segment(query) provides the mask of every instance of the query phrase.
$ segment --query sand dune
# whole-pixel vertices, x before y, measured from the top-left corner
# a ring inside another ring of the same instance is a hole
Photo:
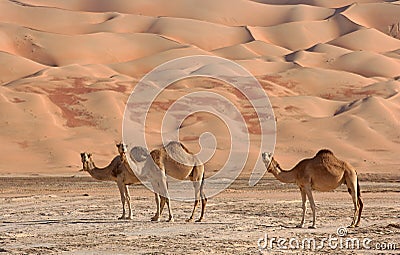
[[[184,44],[194,45],[200,48],[208,51],[240,43],[244,43],[253,40],[251,34],[243,27],[231,27],[189,19],[165,18],[161,18],[152,24],[151,28],[146,32],[150,33],[159,34]],[[175,28],[177,27],[181,28],[178,30]]]
[[[387,52],[399,49],[400,45],[400,41],[394,38],[384,34],[374,29],[362,29],[345,35],[331,41],[330,44],[355,51],[363,50],[367,51],[382,52]]]
[[[390,34],[393,25],[398,26],[400,20],[399,16],[400,8],[400,4],[390,3],[385,3],[379,3],[359,4],[355,4],[343,12],[343,16],[344,15],[356,23],[368,28],[374,28],[379,30],[387,34]]]
[[[0,138],[3,142],[0,152],[0,174],[61,174],[75,173],[81,166],[78,153],[85,150],[95,154],[99,165],[105,165],[117,153],[113,143],[121,139],[122,118],[125,104],[130,93],[139,80],[148,72],[159,65],[176,58],[195,55],[211,55],[223,57],[234,61],[255,75],[271,99],[278,121],[276,156],[285,160],[285,168],[305,156],[310,156],[322,147],[334,150],[338,155],[354,164],[361,172],[398,171],[400,144],[399,122],[400,60],[399,3],[376,0],[350,1],[301,0],[295,1],[261,0],[182,1],[142,0],[137,1],[79,0],[62,1],[44,0],[0,0]],[[254,133],[259,132],[255,126],[256,117],[242,95],[218,81],[205,79],[200,81],[190,80],[182,81],[168,89],[155,105],[148,125],[153,147],[159,145],[160,121],[171,100],[199,90],[222,94],[235,104],[249,123]],[[197,138],[201,131],[214,127],[215,137],[219,142],[217,153],[208,167],[214,170],[221,166],[226,156],[229,135],[214,117],[194,115],[187,119],[181,131],[182,138],[190,148],[198,149]],[[214,65],[208,65],[199,70],[167,70],[159,76],[165,78],[169,72],[234,73]],[[257,157],[257,150],[251,146],[250,159]],[[246,168],[245,175],[251,171]]]
[[[368,77],[378,76],[385,77],[394,77],[398,75],[400,66],[400,60],[391,58],[385,56],[370,52],[363,51],[355,52],[350,53],[342,56],[333,62],[331,63],[334,69],[342,70],[359,74]]]
[[[305,49],[315,45],[315,44],[328,42],[340,36],[354,31],[360,28],[359,26],[350,21],[346,18],[340,15],[336,15],[329,19],[321,21],[307,21],[286,23],[271,27],[248,27],[255,39],[275,44],[293,51],[301,49]]]
[[[149,2],[144,0],[131,2],[122,0],[118,0],[111,3],[106,0],[74,0],[66,2],[57,2],[45,0],[29,0],[29,3],[41,6],[54,7],[67,10],[93,12],[114,12],[135,14],[158,17],[161,16],[185,18],[208,21],[214,23],[232,26],[241,26],[245,25],[258,26],[269,26],[287,22],[305,20],[317,20],[324,19],[332,15],[334,11],[329,9],[312,6],[302,5],[283,5],[281,6],[260,4],[255,2],[244,0],[235,1],[234,6],[230,0],[224,0],[216,2],[211,0],[203,1],[200,8],[192,8],[199,3],[194,0],[185,1],[185,4],[178,0],[166,2],[161,0],[156,0]],[[223,17],[219,14],[226,13]]]
[[[8,53],[4,52],[0,52],[0,64],[2,67],[0,70],[0,84],[6,84],[9,82],[22,78],[38,71],[45,68],[45,66],[39,64],[28,59],[18,56],[12,55]]]
[[[121,62],[152,55],[157,52],[164,51],[169,49],[182,47],[177,43],[161,37],[157,35],[145,34],[120,34],[100,33],[84,35],[70,36],[46,33],[32,30],[8,24],[2,23],[0,27],[3,34],[0,46],[0,50],[25,57],[42,64],[53,66],[59,66],[71,64],[84,64],[107,63]],[[151,47],[146,46],[151,45]]]

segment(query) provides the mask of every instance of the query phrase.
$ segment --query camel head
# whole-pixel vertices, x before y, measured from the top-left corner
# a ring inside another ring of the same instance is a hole
[[[85,152],[80,154],[81,156],[81,161],[83,165],[83,169],[81,170],[86,171],[90,170],[90,165],[92,165],[92,161],[93,163],[91,156],[93,155],[90,153]]]
[[[271,153],[263,152],[262,154],[262,158],[265,165],[265,168],[266,166],[268,172],[272,172],[272,166],[271,162],[274,161],[273,156],[273,154]]]
[[[128,146],[122,142],[121,142],[117,144],[116,145],[117,149],[118,147],[118,151],[121,155],[126,153],[127,152],[127,148]]]

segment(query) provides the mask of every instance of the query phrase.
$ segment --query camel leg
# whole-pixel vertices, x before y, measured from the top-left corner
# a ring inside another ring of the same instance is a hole
[[[159,221],[160,215],[160,198],[159,194],[155,192],[154,195],[155,193],[155,200],[157,208],[156,211],[155,215],[151,218],[151,221]]]
[[[204,216],[205,209],[207,201],[207,199],[204,194],[204,192],[202,196],[201,194],[202,200],[201,198],[202,204],[200,205],[202,205],[200,218],[197,220],[195,221],[197,222],[201,222],[203,220]]]
[[[187,222],[189,222],[193,220],[194,214],[199,203],[200,199],[200,185],[198,181],[193,181],[193,185],[195,190],[195,198],[194,205],[191,215],[186,221]]]
[[[122,205],[123,210],[122,215],[122,216],[117,219],[125,219],[125,186],[123,182],[121,181],[117,181],[117,183],[120,193]]]
[[[126,200],[128,207],[128,217],[127,215],[126,219],[132,219],[131,201],[129,190],[128,186],[127,185],[123,185],[125,186],[124,188],[126,196]]]
[[[360,222],[362,210],[363,210],[363,203],[360,197],[358,199],[359,209],[358,218],[356,223],[355,226],[358,227]]]
[[[200,218],[195,222],[201,222],[203,219],[205,211],[206,203],[207,203],[207,199],[204,192],[204,181],[205,183],[204,177],[204,169],[203,167],[202,172],[203,172],[202,177],[200,188],[200,193],[202,204],[201,213]]]
[[[307,196],[310,203],[310,206],[312,210],[313,218],[312,226],[308,227],[311,228],[316,228],[316,210],[315,203],[313,198],[312,191],[311,187],[307,186],[309,187],[305,187],[305,191]]]
[[[161,217],[164,207],[165,207],[166,199],[164,196],[160,196],[160,215]]]
[[[161,187],[163,196],[165,196],[165,201],[167,205],[168,209],[169,217],[167,221],[168,222],[174,222],[173,214],[172,213],[172,209],[170,203],[169,194],[168,192],[166,178],[163,178],[162,182],[161,183]]]
[[[167,196],[165,199],[168,209],[169,214],[169,218],[168,218],[167,222],[174,222],[174,218],[172,214],[172,209],[170,204],[170,200]]]
[[[302,200],[302,219],[300,224],[295,227],[299,228],[302,228],[304,225],[306,209],[306,193],[303,188],[300,188]]]
[[[349,193],[351,194],[354,206],[354,211],[352,223],[347,227],[352,228],[356,226],[357,219],[359,215],[359,206],[358,202],[359,198],[358,198],[356,182],[352,181],[352,182],[346,180],[346,181],[348,188]]]

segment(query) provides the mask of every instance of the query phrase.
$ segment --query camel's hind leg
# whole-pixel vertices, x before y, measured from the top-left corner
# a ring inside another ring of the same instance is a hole
[[[202,204],[201,213],[200,217],[197,221],[197,222],[201,222],[204,216],[206,204],[207,203],[207,199],[204,192],[204,185],[205,181],[204,172],[204,165],[203,167],[203,171],[201,183],[200,188],[200,193]]]
[[[354,212],[353,219],[349,227],[352,228],[358,225],[360,220],[361,213],[363,205],[361,200],[359,192],[359,188],[357,186],[357,176],[353,177],[347,177],[346,180],[346,184],[348,188],[348,192],[349,192],[352,198],[354,206]]]
[[[194,216],[194,214],[201,198],[202,205],[200,218],[195,221],[197,222],[201,222],[204,216],[205,208],[207,200],[204,193],[204,166],[202,165],[196,165],[198,166],[194,166],[194,167],[191,174],[191,178],[190,178],[193,183],[194,188],[195,192],[195,200],[193,210],[191,216],[186,220],[187,222],[193,220]]]
[[[300,224],[295,227],[299,228],[302,228],[304,225],[306,209],[306,193],[303,188],[300,188],[302,200],[302,219]]]
[[[358,227],[360,222],[362,210],[363,210],[363,203],[361,199],[361,194],[359,182],[358,177],[357,178],[357,189],[358,201],[359,209],[358,218],[356,223],[355,226]]]

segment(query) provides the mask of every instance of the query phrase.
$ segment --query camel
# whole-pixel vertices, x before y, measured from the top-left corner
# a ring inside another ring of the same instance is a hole
[[[194,206],[191,215],[186,221],[188,222],[193,220],[194,214],[200,200],[202,205],[200,218],[195,221],[200,223],[204,217],[204,213],[207,200],[204,193],[204,166],[182,143],[173,141],[169,143],[164,147],[153,150],[149,153],[143,147],[134,147],[130,152],[130,158],[139,166],[142,162],[142,169],[139,175],[150,181],[155,195],[155,200],[157,208],[155,215],[150,219],[153,221],[159,221],[162,212],[165,204],[167,204],[169,215],[168,221],[174,221],[168,191],[167,175],[168,176],[178,180],[192,180],[195,191],[195,197]],[[178,159],[179,162],[175,161],[173,158]]]
[[[122,160],[126,160],[127,145],[123,144],[125,143],[119,142],[121,143],[116,144],[116,146],[120,155]]]
[[[361,199],[359,182],[355,169],[348,163],[336,158],[330,150],[322,149],[312,158],[305,159],[301,161],[294,167],[290,170],[283,170],[279,165],[277,161],[272,157],[272,153],[262,153],[263,160],[268,172],[272,173],[278,180],[284,183],[296,183],[300,189],[302,198],[302,219],[300,223],[297,227],[302,228],[304,224],[306,209],[306,195],[310,203],[313,215],[313,220],[312,225],[308,228],[315,228],[316,220],[314,198],[313,200],[312,190],[323,191],[332,191],[342,184],[346,184],[353,201],[354,207],[354,214],[352,222],[349,227],[358,227],[360,220],[363,207],[363,203]]]
[[[125,159],[121,156],[124,152],[120,149],[121,143],[117,145],[118,149],[121,155],[115,157],[107,167],[101,168],[96,167],[92,157],[92,153],[81,153],[81,160],[83,164],[83,171],[87,171],[92,177],[98,180],[107,181],[115,181],[119,189],[121,198],[122,206],[122,216],[117,219],[132,219],[131,200],[129,192],[127,185],[136,184],[140,183],[140,181],[128,165],[124,163]],[[128,213],[126,216],[125,205],[126,203],[128,207]]]

